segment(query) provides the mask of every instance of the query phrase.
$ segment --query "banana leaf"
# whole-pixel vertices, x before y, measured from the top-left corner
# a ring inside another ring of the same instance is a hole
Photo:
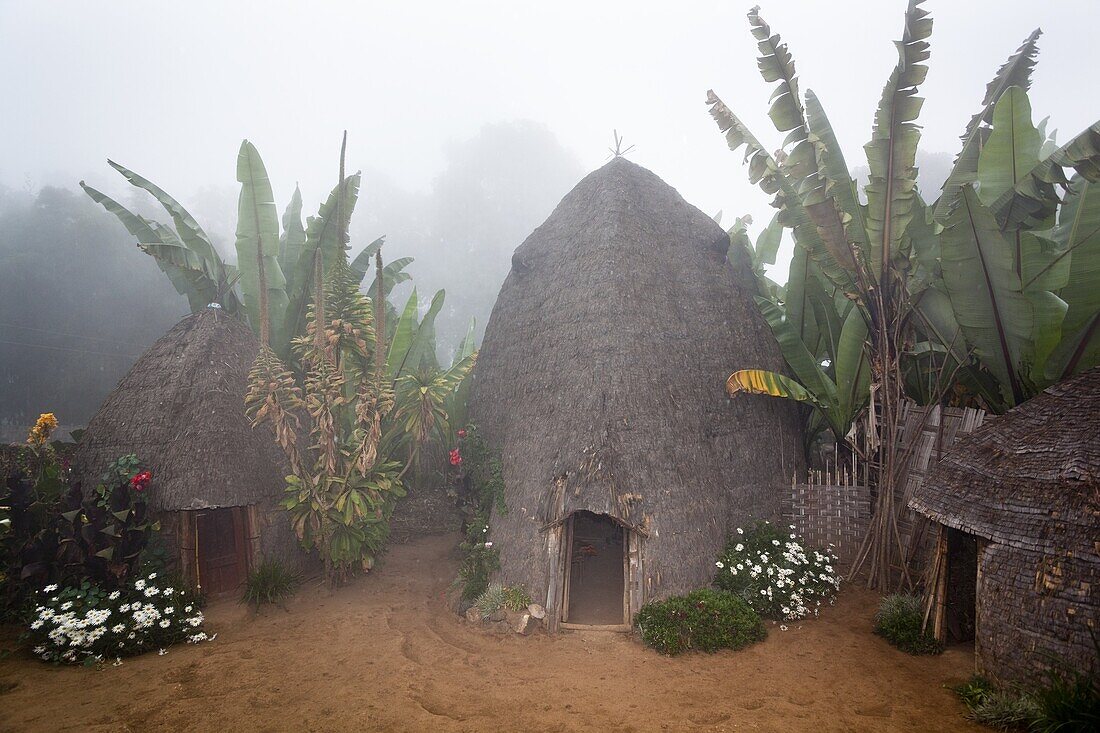
[[[887,279],[888,263],[902,244],[904,234],[913,214],[916,195],[915,156],[921,132],[915,123],[924,100],[917,96],[917,89],[926,77],[928,67],[922,62],[928,59],[932,21],[920,6],[922,0],[910,0],[905,15],[903,40],[897,43],[899,59],[884,88],[875,116],[871,141],[864,146],[870,170],[869,182],[865,189],[867,200],[865,219],[868,233],[870,263],[876,280],[884,283]]]
[[[207,234],[186,209],[163,190],[148,180],[114,161],[108,160],[108,164],[125,177],[129,182],[153,195],[169,214],[184,245],[198,256],[206,272],[215,282],[224,283],[226,279],[222,260]]]
[[[992,212],[982,204],[973,186],[963,186],[959,204],[949,218],[941,238],[944,283],[961,330],[981,361],[997,379],[1006,402],[1012,406],[1030,397],[1029,380],[1024,364],[1029,364],[1041,374],[1042,366],[1031,361],[1035,351],[1032,339],[1039,330],[1060,328],[1060,321],[1050,322],[1054,315],[1050,302],[1035,302],[1026,295],[1016,267],[1013,249],[1003,235]]]
[[[208,268],[204,267],[198,255],[184,246],[174,231],[154,221],[133,213],[113,199],[81,181],[80,186],[90,198],[116,217],[137,241],[138,247],[153,257],[158,266],[168,277],[176,291],[187,298],[191,311],[196,312],[208,304],[219,300],[219,285],[208,273]],[[239,304],[232,292],[226,292],[222,303],[228,312],[238,313]]]
[[[237,162],[237,180],[241,185],[238,209],[236,248],[244,305],[254,332],[276,344],[289,343],[289,335],[286,329],[286,315],[289,302],[286,290],[286,281],[278,262],[280,234],[279,222],[270,181],[260,155],[253,144],[246,139],[241,146]],[[266,288],[267,314],[262,313],[260,287]],[[262,325],[266,317],[270,323],[270,333],[263,332]]]
[[[968,123],[962,137],[962,147],[954,162],[952,169],[942,188],[942,193],[934,207],[933,222],[943,225],[957,204],[963,186],[974,183],[977,179],[979,154],[989,132],[986,126],[991,123],[995,106],[1005,90],[1014,86],[1025,90],[1029,89],[1038,51],[1037,42],[1042,30],[1036,29],[998,70],[987,86],[980,110]]]

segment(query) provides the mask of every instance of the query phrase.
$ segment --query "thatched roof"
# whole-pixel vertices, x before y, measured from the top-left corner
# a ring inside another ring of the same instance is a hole
[[[1100,530],[1100,366],[1064,381],[983,426],[958,442],[930,472],[908,504],[911,508],[944,525],[997,542],[1039,551],[1084,549],[1096,555],[1094,544]]]
[[[651,590],[693,588],[708,581],[727,530],[728,509],[738,521],[759,512],[762,495],[766,514],[777,510],[780,490],[802,466],[801,431],[793,403],[761,397],[726,398],[723,385],[730,372],[742,367],[784,368],[776,342],[753,301],[756,285],[747,260],[727,263],[728,236],[716,223],[651,172],[618,157],[582,180],[517,250],[486,329],[471,393],[471,417],[502,455],[508,513],[494,518],[491,534],[501,552],[502,576],[536,591],[546,578],[546,530],[579,509],[608,515],[645,535]]]
[[[74,462],[74,474],[87,487],[94,486],[107,464],[121,455],[133,453],[155,474],[148,494],[151,507],[160,510],[243,505],[278,499],[284,487],[282,459],[268,428],[252,429],[243,411],[248,370],[257,353],[258,342],[247,325],[221,311],[208,308],[183,319],[141,356],[94,416],[80,442]]]

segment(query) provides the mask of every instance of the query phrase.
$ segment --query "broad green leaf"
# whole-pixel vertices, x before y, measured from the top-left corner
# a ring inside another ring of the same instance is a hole
[[[997,379],[1008,404],[1018,404],[1028,397],[1022,366],[1033,332],[1032,305],[1024,294],[1011,247],[1004,237],[991,211],[983,205],[972,186],[964,186],[956,209],[949,218],[941,239],[944,282],[953,307],[953,311],[963,333],[983,363]]]
[[[867,198],[866,219],[869,247],[869,258],[875,278],[880,282],[885,281],[887,267],[896,250],[901,248],[904,234],[913,214],[916,196],[915,157],[920,135],[916,122],[923,100],[915,94],[927,75],[927,66],[923,63],[929,56],[929,38],[932,26],[928,13],[920,8],[921,0],[910,0],[905,15],[903,39],[897,43],[899,59],[884,88],[875,117],[871,141],[865,146],[870,172],[869,182],[865,190]]]
[[[219,301],[218,283],[211,278],[198,255],[183,245],[173,230],[158,223],[131,212],[116,201],[81,181],[80,185],[90,198],[116,217],[137,241],[138,247],[153,257],[159,267],[169,278],[177,292],[187,297],[191,311],[196,312],[210,303]],[[223,295],[222,305],[230,312],[237,313],[239,308],[235,297],[230,291]]]
[[[390,346],[387,359],[387,375],[390,382],[394,382],[401,375],[401,368],[413,342],[418,325],[418,296],[415,286],[399,318],[393,335],[390,341]]]
[[[988,207],[1000,196],[1017,185],[1024,176],[1038,164],[1041,139],[1038,131],[1032,123],[1030,104],[1025,92],[1017,86],[1007,89],[995,106],[993,118],[993,129],[979,157],[978,165],[979,199]]]
[[[849,423],[868,401],[869,397],[871,370],[866,350],[868,331],[865,317],[859,308],[854,307],[849,310],[841,331],[835,357],[835,370],[839,412]]]
[[[1100,262],[1100,183],[1093,183],[1078,175],[1072,180],[1059,216],[1059,224],[1054,233],[1063,252],[1062,259],[1069,262],[1065,284],[1057,293],[1069,308],[1062,325],[1063,342],[1057,349],[1048,366],[1047,377],[1055,380],[1070,376],[1100,363]]]
[[[279,344],[290,340],[285,331],[287,306],[289,302],[286,290],[286,281],[278,263],[279,247],[279,222],[270,181],[259,153],[250,141],[244,140],[241,146],[237,162],[237,179],[241,186],[238,209],[236,248],[244,305],[254,332]],[[262,333],[261,282],[265,284],[270,333]]]
[[[757,297],[756,301],[778,342],[784,358],[796,377],[806,389],[810,391],[820,404],[834,406],[838,404],[836,386],[824,372],[818,360],[809,350],[787,319],[785,314],[779,306],[761,297]],[[834,428],[838,427],[831,418]]]
[[[1100,182],[1100,122],[1097,122],[1029,170],[1016,185],[999,196],[990,206],[1003,229],[1045,229],[1050,226],[1056,210],[1061,201],[1056,186],[1069,187],[1069,182],[1062,168],[1072,168],[1087,181]]]
[[[796,241],[805,247],[810,256],[826,276],[839,287],[848,288],[852,283],[852,272],[855,266],[851,252],[847,247],[837,248],[834,241],[827,241],[822,238],[816,225],[803,205],[794,182],[780,167],[759,141],[711,89],[707,96],[711,116],[725,135],[728,147],[735,152],[744,144],[750,183],[757,185],[766,193],[775,196],[772,206],[780,210],[780,223],[792,229]]]
[[[351,265],[352,270],[357,273],[361,282],[362,282],[373,263],[375,254],[379,251],[384,243],[385,236],[380,236],[369,244],[352,260]]]
[[[977,179],[979,154],[989,132],[986,126],[991,123],[995,106],[1003,93],[1010,87],[1018,87],[1026,91],[1030,87],[1031,75],[1038,51],[1037,40],[1042,31],[1035,29],[1017,50],[998,70],[987,86],[980,110],[968,123],[962,137],[962,147],[954,162],[952,170],[942,187],[942,193],[935,205],[933,220],[942,225],[956,205],[963,186],[974,183]]]
[[[108,163],[132,184],[152,194],[169,214],[184,245],[199,257],[208,275],[217,283],[225,282],[223,262],[207,234],[186,209],[163,190],[145,178],[108,159]]]

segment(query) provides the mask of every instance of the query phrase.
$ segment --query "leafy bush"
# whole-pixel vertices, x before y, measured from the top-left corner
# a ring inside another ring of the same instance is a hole
[[[67,466],[57,457],[57,445],[46,442],[57,419],[45,413],[31,430],[27,445],[20,450],[16,465],[0,488],[0,500],[9,521],[7,530],[0,537],[0,617],[17,617],[28,611],[36,590],[48,584],[78,588],[85,580],[108,590],[119,588],[134,572],[156,526],[147,508],[144,492],[153,478],[151,472],[142,470],[137,458],[131,454],[111,463],[92,495],[85,498],[79,485],[69,485]]]
[[[717,587],[741,597],[749,606],[763,617],[777,619],[801,619],[812,613],[816,615],[821,602],[832,599],[839,587],[840,577],[832,567],[835,557],[807,548],[796,534],[787,534],[767,521],[757,524],[747,532],[738,527],[715,564],[718,569],[714,582]]]
[[[634,621],[640,632],[643,643],[661,653],[673,655],[690,650],[712,652],[722,649],[741,649],[765,638],[766,631],[760,617],[745,600],[729,592],[701,589],[688,594],[646,604],[636,614]]]
[[[108,590],[86,581],[77,587],[59,588],[51,583],[37,594],[39,602],[29,627],[35,655],[46,661],[61,663],[86,663],[138,654],[185,640],[189,643],[200,643],[208,638],[202,627],[205,618],[186,589],[170,586],[158,586],[158,573],[152,573],[120,589]]]
[[[299,574],[289,569],[280,561],[273,559],[265,559],[254,569],[250,571],[246,580],[242,602],[258,606],[265,604],[280,604],[291,596],[300,584],[301,578]]]
[[[473,602],[487,590],[492,574],[499,569],[499,552],[487,538],[490,517],[494,509],[499,515],[507,512],[504,502],[504,485],[500,460],[492,452],[487,443],[479,434],[475,426],[469,425],[457,432],[460,446],[451,451],[451,465],[455,468],[454,480],[461,490],[458,494],[461,510],[465,516],[466,528],[465,540],[459,545],[465,556],[459,568],[459,582],[462,587],[462,601]]]
[[[881,636],[894,646],[910,655],[937,654],[943,652],[943,645],[929,633],[922,631],[923,619],[922,601],[919,596],[900,594],[894,594],[883,597],[874,621],[874,633]]]
[[[462,586],[462,600],[473,601],[483,594],[489,586],[492,573],[499,569],[499,552],[485,537],[488,531],[488,523],[483,524],[472,524],[467,527],[466,538],[459,546],[466,554],[459,567],[459,581]]]

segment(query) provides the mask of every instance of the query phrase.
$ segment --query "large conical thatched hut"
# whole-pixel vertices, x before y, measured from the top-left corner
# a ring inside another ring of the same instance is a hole
[[[154,473],[147,500],[161,522],[161,535],[185,578],[214,594],[232,591],[238,587],[250,567],[264,557],[277,557],[297,565],[299,557],[285,512],[275,508],[285,486],[282,456],[268,427],[252,428],[243,411],[248,372],[260,346],[249,328],[238,319],[212,307],[186,317],[141,356],[91,420],[79,444],[73,465],[75,477],[89,490],[109,462],[132,452]]]
[[[1099,366],[1056,385],[961,439],[930,472],[908,505],[940,525],[929,598],[930,623],[940,639],[974,639],[978,672],[999,683],[1039,683],[1045,671],[1060,662],[1073,669],[1098,671],[1093,635],[1100,635],[1100,433],[1100,370]]]
[[[489,537],[500,552],[502,581],[522,584],[547,608],[551,624],[626,626],[642,603],[710,583],[715,561],[731,525],[777,516],[781,492],[803,464],[797,409],[789,402],[758,397],[729,400],[722,389],[730,371],[743,367],[783,369],[778,347],[753,301],[757,288],[746,258],[727,262],[728,234],[653,173],[617,157],[582,180],[513,254],[512,265],[488,324],[471,393],[471,417],[501,455],[507,512],[493,516]]]

